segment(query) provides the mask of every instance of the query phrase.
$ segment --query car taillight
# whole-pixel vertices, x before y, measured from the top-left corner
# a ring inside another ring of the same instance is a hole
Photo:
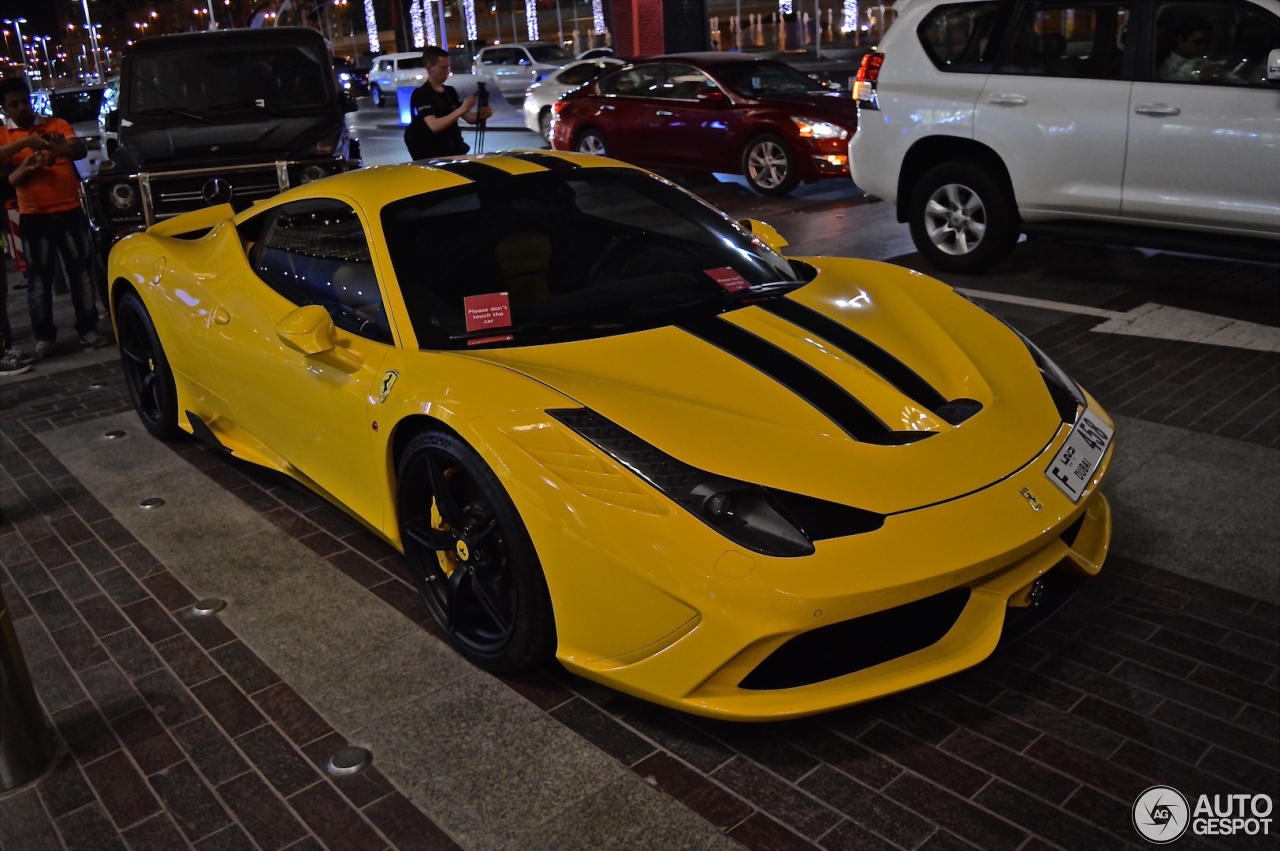
[[[878,110],[877,86],[879,73],[884,60],[885,54],[880,52],[873,52],[864,56],[855,79],[852,92],[853,98],[858,104],[860,108]]]
[[[561,112],[567,105],[567,101],[563,100],[557,100],[552,106],[552,111],[557,114]]]

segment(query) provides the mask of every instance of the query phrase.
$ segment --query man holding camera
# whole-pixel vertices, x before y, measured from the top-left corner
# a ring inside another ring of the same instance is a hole
[[[460,101],[456,91],[445,83],[451,73],[449,53],[438,46],[428,46],[423,51],[424,66],[427,70],[427,81],[412,93],[410,102],[412,119],[403,136],[412,160],[428,159],[465,154],[471,149],[463,140],[458,121],[462,119],[473,124],[489,118],[494,111],[486,105],[477,108],[478,99],[474,94]]]

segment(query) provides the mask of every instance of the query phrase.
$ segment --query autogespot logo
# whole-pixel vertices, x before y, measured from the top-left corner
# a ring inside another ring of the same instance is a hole
[[[1167,786],[1154,786],[1145,790],[1134,802],[1132,816],[1134,825],[1139,834],[1152,843],[1163,844],[1175,841],[1185,833],[1189,824],[1189,813],[1187,800],[1179,791]]]

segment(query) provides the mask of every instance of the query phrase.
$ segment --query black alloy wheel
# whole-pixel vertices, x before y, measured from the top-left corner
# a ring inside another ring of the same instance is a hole
[[[404,451],[398,470],[398,515],[406,559],[428,610],[464,656],[484,669],[497,672],[517,671],[551,656],[556,642],[550,597],[537,555],[521,519],[498,479],[475,451],[453,435],[426,431],[414,437]]]
[[[122,367],[133,404],[148,432],[158,438],[169,439],[179,435],[177,394],[173,375],[151,318],[139,296],[130,291],[121,298],[116,311]]]

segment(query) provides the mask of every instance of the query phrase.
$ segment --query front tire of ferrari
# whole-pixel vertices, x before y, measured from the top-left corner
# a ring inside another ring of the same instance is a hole
[[[497,673],[517,671],[551,658],[555,647],[555,629],[550,597],[537,554],[517,510],[496,476],[469,445],[448,433],[425,432],[415,436],[404,450],[398,468],[397,509],[405,555],[426,607],[460,653],[481,668]]]
[[[179,434],[177,394],[174,378],[153,323],[145,306],[137,293],[129,292],[121,298],[116,311],[122,367],[133,404],[144,426],[154,437],[170,440]]]
[[[981,273],[1006,259],[1017,241],[1019,227],[1015,203],[1000,183],[978,164],[969,162],[949,162],[931,169],[916,183],[909,200],[908,219],[913,242],[928,261],[939,270],[965,274]]]

